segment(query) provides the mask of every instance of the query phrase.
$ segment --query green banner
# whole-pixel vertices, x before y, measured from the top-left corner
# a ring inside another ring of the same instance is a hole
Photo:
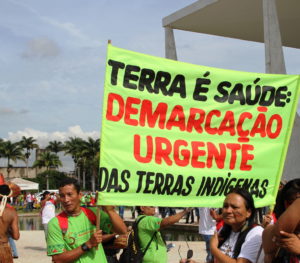
[[[299,75],[282,75],[242,72],[195,65],[142,54],[114,47],[109,44],[107,57],[103,107],[100,162],[99,203],[105,205],[145,205],[175,207],[221,207],[226,194],[234,187],[244,187],[252,193],[257,207],[274,204],[283,168],[296,111],[299,94]]]

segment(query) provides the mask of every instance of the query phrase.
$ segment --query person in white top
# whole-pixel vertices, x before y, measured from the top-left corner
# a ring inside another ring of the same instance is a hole
[[[205,241],[206,247],[206,253],[207,251],[206,261],[207,263],[212,262],[213,258],[211,253],[210,250],[210,240],[216,230],[216,221],[211,217],[210,212],[210,208],[200,207],[199,210],[199,218],[200,216],[199,225],[199,234],[203,237],[201,238]]]
[[[48,223],[54,216],[55,218],[55,204],[54,206],[52,199],[51,201],[51,196],[49,191],[45,191],[43,194],[42,201],[41,200],[42,208],[42,213],[41,211],[42,218],[42,222],[45,234],[45,237],[47,241],[48,227]]]
[[[231,189],[229,194],[227,195],[223,204],[222,215],[224,221],[224,225],[218,234],[216,232],[210,241],[211,252],[214,257],[215,262],[220,263],[251,263],[262,262],[263,257],[261,256],[262,242],[262,237],[263,227],[254,224],[254,219],[256,211],[253,199],[249,192],[241,188]]]
[[[25,201],[26,199],[26,206],[25,211],[29,212],[27,211],[30,211],[31,212],[33,208],[33,200],[31,192],[30,194],[29,192],[26,196]]]

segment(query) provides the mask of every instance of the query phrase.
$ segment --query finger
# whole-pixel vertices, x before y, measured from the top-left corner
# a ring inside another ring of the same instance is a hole
[[[284,231],[280,231],[280,235],[284,237],[294,237],[294,234],[293,233],[289,233]]]

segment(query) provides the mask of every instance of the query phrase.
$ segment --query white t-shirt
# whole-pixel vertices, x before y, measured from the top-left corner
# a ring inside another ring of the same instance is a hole
[[[32,202],[32,195],[31,194],[27,194],[26,197],[26,201],[28,202]]]
[[[55,217],[55,208],[54,204],[50,201],[46,201],[45,205],[42,211],[42,224],[48,224],[49,221],[54,217]]]
[[[249,231],[241,248],[241,250],[238,256],[238,258],[244,258],[249,260],[250,262],[255,263],[257,258],[257,256],[261,248],[262,240],[262,235],[263,229],[261,226],[257,226],[255,227]],[[225,254],[232,258],[233,256],[233,252],[239,233],[240,232],[234,232],[232,231],[229,237],[222,245],[219,249]],[[259,263],[263,263],[263,258],[264,257],[260,256],[258,261]]]
[[[199,223],[199,233],[203,235],[213,235],[216,230],[216,221],[211,217],[210,212],[210,208],[199,207],[199,214],[200,218]]]

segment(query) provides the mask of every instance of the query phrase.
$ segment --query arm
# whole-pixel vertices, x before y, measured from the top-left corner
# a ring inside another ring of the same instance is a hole
[[[184,210],[174,215],[167,217],[162,220],[160,225],[160,229],[164,228],[168,226],[176,223],[177,222],[185,215],[191,210],[189,209],[184,209]]]
[[[271,263],[274,256],[278,247],[276,245],[274,241],[273,243],[273,236],[274,238],[273,230],[275,226],[273,225],[268,225],[263,232],[262,239],[262,245],[265,255],[264,263]]]
[[[127,232],[127,228],[123,220],[116,211],[115,212],[114,206],[104,206],[103,208],[106,213],[108,214],[111,221],[113,227],[113,231],[118,234],[126,234]]]
[[[275,222],[274,234],[279,237],[280,237],[280,231],[284,231],[286,232],[293,233],[298,226],[299,229],[300,225],[300,212],[299,214],[300,206],[300,198],[297,198],[285,211],[280,217],[276,223]]]
[[[18,240],[20,236],[18,222],[18,217],[17,213],[13,208],[12,210],[13,218],[10,230],[11,230],[11,237],[16,240]]]
[[[52,255],[52,258],[53,262],[58,263],[70,263],[76,260],[82,256],[85,252],[80,246],[72,250],[64,252],[60,254]],[[91,236],[89,240],[85,243],[89,249],[91,249],[95,247],[98,247],[98,244],[102,242],[102,231],[100,230],[98,230]]]
[[[299,238],[293,233],[298,226],[299,228],[300,220],[300,213],[298,212],[300,208],[300,200],[299,198],[294,201],[280,217],[277,222],[273,225],[268,226],[263,233],[263,247],[265,254],[265,263],[271,262],[280,246],[291,252],[297,253],[297,245],[299,248]]]
[[[102,239],[102,243],[104,244],[110,241],[116,237],[116,234],[103,234]]]

